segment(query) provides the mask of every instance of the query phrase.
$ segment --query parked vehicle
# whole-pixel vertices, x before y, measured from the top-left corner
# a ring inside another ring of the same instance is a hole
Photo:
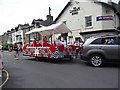
[[[97,37],[92,37],[88,39],[87,39],[83,45],[83,47],[80,54],[81,58],[82,59],[88,62],[93,66],[97,66],[96,67],[103,65],[104,62],[120,62],[120,35],[109,35],[105,36]]]

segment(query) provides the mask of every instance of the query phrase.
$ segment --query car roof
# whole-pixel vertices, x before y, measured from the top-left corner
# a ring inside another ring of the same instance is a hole
[[[118,35],[103,35],[105,36],[100,36],[103,37],[118,37]]]
[[[89,44],[95,40],[101,38],[107,38],[116,37],[120,37],[117,35],[104,35],[102,36],[94,36],[90,37],[87,39],[86,40],[84,44]]]
[[[107,38],[112,37],[120,37],[120,35],[105,35],[101,36],[93,36],[88,38],[88,39],[92,39],[97,38],[95,39],[100,38],[104,38],[109,37]]]
[[[94,41],[96,39],[101,38],[105,38],[116,37],[120,37],[120,34],[119,36],[117,35],[105,35],[101,36],[94,36],[90,37],[87,39],[85,40],[87,41],[91,42],[89,41]]]

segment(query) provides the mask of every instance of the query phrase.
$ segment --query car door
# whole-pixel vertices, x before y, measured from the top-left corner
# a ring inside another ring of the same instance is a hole
[[[117,38],[115,37],[108,37],[106,38],[102,38],[102,50],[104,50],[105,55],[107,59],[111,60],[115,60],[114,61],[118,59],[119,55],[118,57],[118,47]],[[105,40],[113,40],[115,42],[111,43],[107,43],[109,42],[111,41],[109,41],[106,43],[104,43]]]

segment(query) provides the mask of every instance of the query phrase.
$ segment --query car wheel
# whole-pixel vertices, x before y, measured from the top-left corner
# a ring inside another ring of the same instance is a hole
[[[95,54],[93,55],[91,55],[89,60],[91,65],[97,67],[102,66],[103,62],[103,57],[101,55]]]

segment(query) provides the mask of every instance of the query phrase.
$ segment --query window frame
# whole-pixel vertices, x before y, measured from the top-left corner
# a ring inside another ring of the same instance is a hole
[[[93,23],[92,18],[92,16],[86,16],[85,19],[85,27],[87,28],[88,27],[92,27]]]

